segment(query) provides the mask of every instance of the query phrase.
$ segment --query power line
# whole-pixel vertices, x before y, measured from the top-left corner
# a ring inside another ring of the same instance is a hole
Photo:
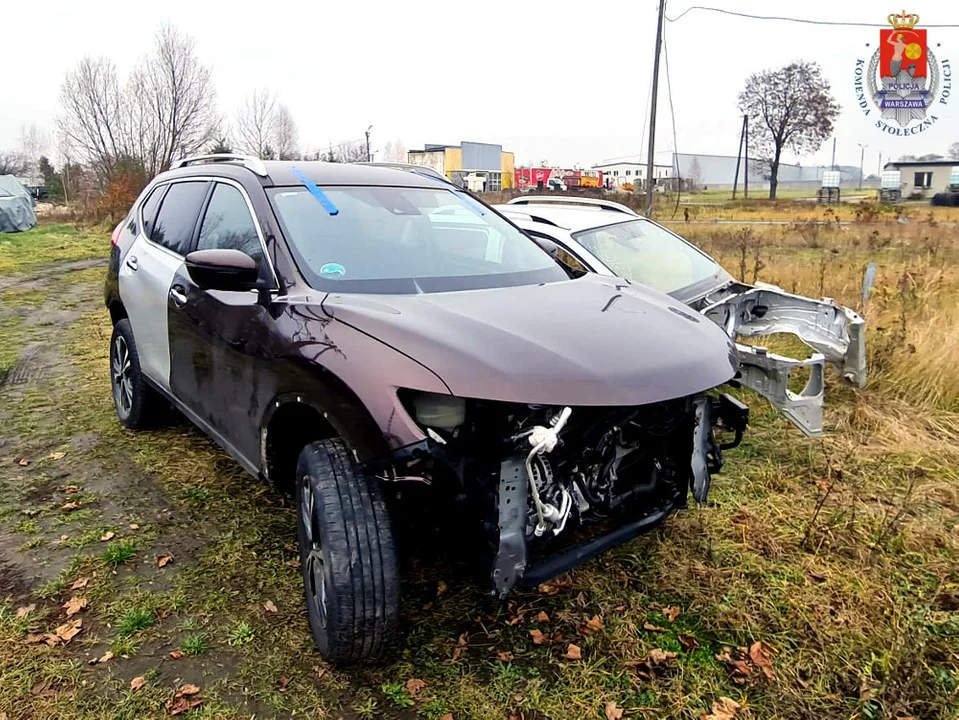
[[[778,16],[765,16],[731,11],[720,8],[701,6],[691,6],[674,18],[666,17],[667,22],[677,22],[690,12],[696,10],[711,12],[750,19],[790,22],[805,24],[828,26],[883,28],[888,27],[888,23],[884,24],[873,24],[857,22],[830,21]],[[959,28],[959,24],[934,24],[922,26],[926,28]]]

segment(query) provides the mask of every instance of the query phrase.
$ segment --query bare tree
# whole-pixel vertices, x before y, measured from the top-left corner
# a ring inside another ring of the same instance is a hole
[[[131,77],[127,101],[140,110],[133,117],[132,138],[143,137],[142,132],[147,132],[138,154],[150,176],[167,168],[178,157],[196,153],[213,138],[217,129],[216,95],[209,68],[200,62],[195,52],[195,41],[169,24],[164,24],[156,34],[153,54],[144,59]]]
[[[832,133],[835,120],[839,113],[840,107],[831,94],[829,84],[822,76],[819,66],[815,62],[798,61],[776,70],[766,71],[750,76],[738,98],[740,110],[749,116],[749,127],[751,144],[750,155],[754,152],[768,163],[770,170],[770,198],[776,198],[779,167],[783,150],[787,149],[799,154],[815,152]]]
[[[352,163],[363,162],[368,161],[368,157],[366,149],[365,140],[353,140],[340,142],[335,148],[331,147],[332,162]]]
[[[124,129],[121,95],[115,68],[109,59],[84,57],[73,71],[68,72],[61,86],[60,95],[62,110],[56,121],[63,143],[71,148],[76,159],[89,166],[101,181],[108,178],[117,159],[125,152]]]
[[[47,134],[35,125],[31,124],[30,126],[22,126],[20,135],[19,150],[26,165],[25,174],[35,176],[39,173],[39,158],[46,153],[49,142]]]
[[[388,162],[400,162],[404,163],[408,162],[408,153],[405,145],[402,140],[398,138],[394,141],[389,141],[383,146],[382,157],[383,161]]]
[[[279,160],[293,160],[298,159],[298,134],[296,124],[287,106],[283,104],[278,104],[275,112],[272,145]]]
[[[0,176],[5,175],[24,175],[27,169],[27,164],[22,153],[11,151],[0,151]]]
[[[950,159],[959,159],[959,142],[953,142],[949,147],[948,151],[948,155]]]
[[[277,112],[277,103],[276,96],[267,89],[254,91],[241,108],[238,109],[235,124],[237,145],[241,151],[254,155],[262,159],[272,159],[276,150],[271,144],[274,138]]]

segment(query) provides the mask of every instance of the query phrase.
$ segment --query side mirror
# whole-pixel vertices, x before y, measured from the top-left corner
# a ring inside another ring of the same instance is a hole
[[[211,290],[243,291],[253,289],[256,285],[259,273],[256,261],[248,255],[240,251],[232,249],[210,249],[194,251],[186,256],[185,263],[188,274],[200,289]]]

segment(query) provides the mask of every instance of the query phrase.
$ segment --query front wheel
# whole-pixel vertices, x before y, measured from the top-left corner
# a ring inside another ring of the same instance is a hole
[[[305,594],[313,636],[321,655],[331,662],[343,663],[375,658],[381,655],[395,630],[399,603],[399,575],[394,539],[385,503],[379,484],[357,466],[351,452],[341,440],[327,440],[308,444],[299,455],[297,470],[298,537]]]

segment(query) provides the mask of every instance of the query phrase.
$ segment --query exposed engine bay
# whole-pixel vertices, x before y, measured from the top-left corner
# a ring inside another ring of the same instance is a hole
[[[478,509],[486,537],[494,593],[504,598],[516,584],[535,585],[659,525],[673,509],[685,507],[690,491],[698,502],[706,501],[711,475],[723,467],[722,451],[738,445],[748,420],[748,408],[731,397],[700,394],[645,406],[621,408],[553,407],[471,401],[453,416],[438,412],[431,399],[444,403],[440,396],[421,396],[413,402],[418,417],[445,426],[427,425],[430,474],[435,480],[443,476],[458,486],[456,494],[474,511]],[[716,428],[733,433],[725,445],[716,438]]]

